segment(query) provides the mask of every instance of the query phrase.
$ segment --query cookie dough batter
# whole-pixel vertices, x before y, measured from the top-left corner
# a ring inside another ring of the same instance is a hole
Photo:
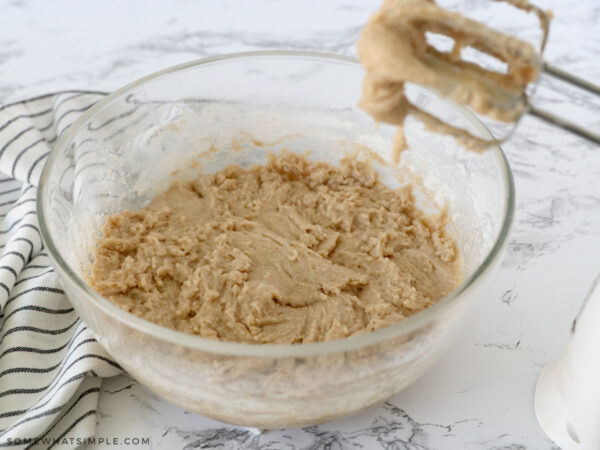
[[[191,183],[177,182],[143,209],[109,216],[98,245],[90,282],[95,289],[123,309],[152,322],[184,332],[221,340],[256,343],[298,343],[331,340],[377,329],[401,320],[427,307],[454,289],[460,281],[460,260],[455,243],[447,230],[448,220],[445,215],[427,216],[415,206],[415,198],[410,187],[392,191],[378,181],[377,173],[367,164],[353,159],[345,159],[339,168],[320,162],[310,162],[305,157],[283,152],[280,156],[271,156],[268,164],[247,169],[232,165],[215,174],[204,174]]]

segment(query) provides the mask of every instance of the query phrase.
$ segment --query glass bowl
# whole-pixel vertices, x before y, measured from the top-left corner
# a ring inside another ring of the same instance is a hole
[[[142,384],[164,398],[188,410],[226,422],[265,429],[316,424],[358,411],[393,395],[423,374],[442,354],[459,331],[470,302],[487,298],[486,287],[501,259],[514,211],[514,189],[509,166],[499,146],[481,154],[465,151],[451,139],[429,133],[418,122],[408,121],[407,138],[412,150],[403,154],[399,165],[390,164],[392,128],[383,124],[376,128],[370,117],[357,108],[363,71],[355,59],[330,54],[278,51],[244,53],[203,59],[158,72],[114,92],[86,112],[63,134],[49,157],[41,178],[37,205],[43,238],[62,284],[79,315],[114,359]],[[383,181],[391,186],[414,183],[420,207],[434,213],[447,205],[462,256],[464,280],[457,289],[431,307],[387,328],[339,340],[297,345],[266,345],[222,342],[189,335],[153,324],[120,309],[90,288],[85,279],[105,215],[143,206],[155,195],[165,190],[174,179],[193,179],[200,169],[210,173],[234,162],[245,167],[266,161],[267,151],[278,152],[284,149],[302,154],[310,149],[309,157],[337,164],[345,154],[371,160]],[[476,134],[487,137],[489,132],[471,113],[422,89],[416,99]]]

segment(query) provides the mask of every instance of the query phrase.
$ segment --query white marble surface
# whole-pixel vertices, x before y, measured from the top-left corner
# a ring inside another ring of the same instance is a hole
[[[568,342],[571,323],[594,276],[600,269],[600,148],[528,117],[504,147],[514,171],[518,193],[515,224],[502,268],[487,296],[474,307],[466,329],[444,358],[421,379],[388,402],[353,417],[318,427],[273,431],[259,435],[192,414],[161,400],[125,375],[104,381],[99,408],[97,437],[151,437],[150,448],[303,449],[381,448],[390,449],[532,449],[547,450],[556,448],[537,425],[533,409],[533,392],[536,378],[544,364],[559,356]],[[353,54],[356,35],[371,11],[377,7],[378,0],[286,1],[281,0],[221,1],[166,1],[160,2],[59,0],[51,2],[0,0],[0,104],[62,89],[112,90],[143,75],[171,65],[204,56],[244,50],[280,48],[311,49]],[[600,81],[600,4],[595,0],[578,1],[540,0],[540,5],[552,8],[556,14],[545,59],[591,80]],[[545,78],[536,97],[536,103],[600,130],[600,100]],[[487,0],[465,0],[470,9],[486,8]],[[510,17],[495,18],[510,23]],[[98,444],[94,448],[116,448]]]

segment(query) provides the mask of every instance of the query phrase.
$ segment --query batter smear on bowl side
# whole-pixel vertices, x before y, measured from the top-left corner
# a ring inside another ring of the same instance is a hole
[[[271,155],[268,164],[247,169],[232,165],[214,174],[203,174],[190,183],[175,182],[165,193],[154,198],[147,207],[137,211],[125,211],[108,217],[92,268],[90,283],[92,287],[121,308],[149,321],[184,332],[225,341],[286,344],[331,340],[377,329],[399,321],[431,305],[454,289],[460,281],[460,260],[456,245],[447,228],[449,221],[446,215],[428,216],[416,207],[414,195],[410,185],[394,191],[382,184],[369,164],[347,157],[338,168],[323,162],[310,162],[306,157],[285,152],[278,156]]]

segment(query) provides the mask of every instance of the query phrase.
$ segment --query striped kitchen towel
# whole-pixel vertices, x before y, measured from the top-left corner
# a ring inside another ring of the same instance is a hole
[[[103,97],[103,93],[68,91],[44,96],[0,107],[0,448],[20,449],[37,448],[75,448],[95,432],[98,395],[102,378],[116,375],[122,370],[106,353],[78,317],[61,288],[41,240],[35,202],[39,177],[47,156],[57,138],[82,113]]]

